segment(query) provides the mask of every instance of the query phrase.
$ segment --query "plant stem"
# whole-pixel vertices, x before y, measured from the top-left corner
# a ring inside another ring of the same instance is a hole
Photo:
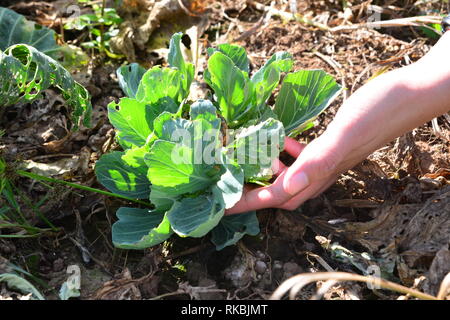
[[[18,175],[33,179],[40,181],[52,182],[61,184],[76,188],[87,191],[98,193],[104,195],[123,199],[143,205],[147,206],[151,206],[151,204],[147,202],[131,198],[117,194],[98,189],[78,184],[69,182],[63,180],[55,179],[40,175],[25,171],[21,170],[17,170],[16,172]]]

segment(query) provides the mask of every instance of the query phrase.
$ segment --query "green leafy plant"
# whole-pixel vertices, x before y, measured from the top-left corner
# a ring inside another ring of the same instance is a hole
[[[47,28],[28,20],[23,16],[10,9],[0,7],[0,50],[4,51],[9,47],[16,44],[26,44],[33,47],[42,53],[53,58],[57,58],[60,48],[55,41],[56,33],[51,29]]]
[[[41,97],[41,92],[51,87],[59,89],[71,110],[72,129],[76,130],[82,122],[87,127],[90,123],[91,105],[88,91],[73,79],[69,72],[55,60],[59,55],[60,47],[56,44],[54,31],[29,21],[22,16],[9,9],[0,7],[0,107],[21,103],[30,102]],[[21,170],[17,170],[16,164],[8,164],[0,157],[0,219],[0,229],[21,230],[14,234],[0,234],[0,237],[32,237],[59,230],[40,212],[39,207],[50,197],[51,191],[36,203],[31,199],[15,185],[15,177],[20,174]],[[23,207],[28,207],[29,211],[50,227],[48,228],[40,228],[33,226]],[[47,178],[34,174],[31,178],[43,180]],[[33,174],[22,171],[22,176],[28,176]],[[4,134],[4,130],[0,130],[0,137]],[[5,110],[0,109],[0,115]]]
[[[89,125],[91,109],[90,98],[88,91],[73,79],[69,72],[56,60],[59,48],[55,40],[55,34],[52,30],[28,21],[22,16],[9,9],[0,7],[0,107],[7,106],[23,102],[30,102],[40,97],[41,92],[51,87],[58,88],[72,110],[72,118],[75,130],[83,120],[85,125]]]
[[[331,76],[320,70],[304,70],[286,74],[273,107],[269,106],[267,102],[280,81],[282,73],[289,72],[293,64],[292,56],[286,52],[275,53],[253,76],[249,76],[249,62],[245,49],[236,45],[224,44],[208,50],[209,58],[204,78],[213,91],[211,100],[190,101],[188,97],[190,85],[194,77],[194,66],[184,60],[180,48],[181,32],[171,37],[167,69],[156,66],[147,71],[136,64],[121,67],[118,71],[119,84],[128,96],[108,106],[109,119],[117,131],[117,140],[125,151],[116,151],[103,155],[97,163],[95,170],[99,181],[112,192],[133,198],[150,200],[154,208],[141,208],[123,207],[117,210],[118,221],[113,225],[112,236],[114,245],[121,248],[142,249],[161,243],[175,233],[182,237],[202,237],[211,231],[211,239],[218,250],[235,243],[246,234],[255,235],[260,231],[255,211],[233,216],[224,216],[225,210],[231,207],[241,198],[245,182],[267,183],[272,176],[271,165],[282,149],[285,135],[294,135],[312,126],[312,122],[335,98],[341,89]]]
[[[81,43],[81,47],[88,49],[95,49],[101,52],[105,52],[110,58],[120,58],[121,56],[114,54],[110,51],[110,47],[109,43],[110,39],[118,34],[119,30],[119,24],[123,21],[117,13],[115,8],[107,8],[104,0],[101,6],[95,3],[90,4],[92,1],[78,1],[81,3],[85,3],[91,6],[94,12],[95,13],[84,14],[74,18],[64,25],[65,30],[88,30],[89,37],[89,41],[85,41]]]

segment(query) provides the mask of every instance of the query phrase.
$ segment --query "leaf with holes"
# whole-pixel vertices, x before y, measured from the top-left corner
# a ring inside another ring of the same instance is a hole
[[[153,116],[158,112],[153,113],[149,110],[153,107],[135,99],[127,98],[122,98],[119,103],[111,102],[108,106],[108,116],[111,123],[117,130],[117,134],[120,139],[127,142],[132,145],[139,147],[144,146],[149,136],[152,132],[152,124],[154,120]]]
[[[72,109],[71,115],[75,130],[82,123],[89,127],[92,108],[90,101],[90,96],[87,90],[73,79],[68,71],[61,66],[57,61],[34,48],[27,45],[14,45],[6,49],[4,53],[0,53],[0,106],[6,106],[26,101],[30,102],[40,97],[40,93],[45,90],[52,87],[60,90],[63,97]]]
[[[120,87],[129,98],[135,98],[141,80],[143,76],[147,70],[136,63],[131,63],[133,64],[123,66],[117,69],[117,74]]]

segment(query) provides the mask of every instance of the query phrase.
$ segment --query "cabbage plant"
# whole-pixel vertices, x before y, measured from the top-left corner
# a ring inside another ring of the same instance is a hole
[[[116,129],[116,139],[124,151],[114,151],[102,156],[96,164],[95,171],[99,181],[112,192],[131,198],[149,200],[152,206],[148,208],[122,207],[117,210],[118,221],[112,226],[112,239],[116,247],[130,249],[142,249],[159,244],[174,234],[183,237],[202,237],[209,233],[213,242],[218,250],[235,243],[246,234],[255,235],[259,233],[259,225],[255,211],[228,217],[224,215],[226,209],[231,208],[242,197],[244,183],[268,184],[272,176],[271,164],[283,149],[285,135],[295,135],[312,126],[313,121],[331,102],[342,89],[331,76],[320,70],[304,70],[290,72],[293,66],[292,56],[286,52],[277,52],[260,69],[250,76],[249,60],[244,48],[231,44],[223,44],[208,50],[209,59],[203,78],[211,89],[211,95],[193,102],[189,98],[189,90],[195,74],[194,66],[184,60],[180,47],[182,33],[177,33],[171,39],[167,67],[156,66],[147,70],[135,64],[120,67],[117,73],[120,85],[127,96],[117,102],[111,102],[108,107],[109,120]],[[273,106],[268,105],[269,98],[286,72]]]

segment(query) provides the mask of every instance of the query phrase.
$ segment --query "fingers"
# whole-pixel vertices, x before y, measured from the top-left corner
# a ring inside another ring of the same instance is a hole
[[[317,197],[331,186],[335,181],[335,177],[331,177],[328,181],[322,181],[313,184],[302,192],[295,196],[285,203],[278,207],[279,208],[292,211],[296,209],[309,199],[312,199]]]
[[[285,151],[291,155],[298,158],[291,167],[286,167],[280,160],[276,159],[273,164],[272,168],[277,178],[271,186],[246,191],[241,199],[233,208],[226,210],[226,214],[232,214],[256,210],[264,208],[282,208],[292,210],[296,208],[305,201],[325,190],[334,180],[342,159],[342,154],[333,138],[320,139],[320,137],[305,147],[305,146],[290,138],[286,138],[285,143]]]
[[[342,152],[334,141],[328,137],[325,139],[321,136],[312,142],[301,151],[301,155],[290,168],[286,170],[286,176],[284,180],[284,190],[293,196],[295,196],[307,188],[310,184],[321,181],[335,175],[339,168],[338,168],[342,161]]]
[[[285,142],[284,151],[285,151],[290,155],[295,158],[297,158],[303,150],[304,149],[306,145],[300,143],[294,139],[289,137],[287,137],[285,138]]]
[[[284,151],[285,151],[290,155],[295,158],[297,158],[303,150],[305,147],[305,145],[300,143],[294,139],[290,138],[291,137],[287,137],[285,138],[285,142]],[[287,169],[289,168],[281,162],[277,157],[273,162],[272,167],[272,172],[273,170],[275,176],[279,175]]]
[[[226,214],[232,214],[256,210],[264,208],[272,208],[276,207],[290,199],[290,195],[285,192],[282,181],[286,171],[285,171],[280,174],[275,182],[271,186],[259,188],[254,189],[245,191],[241,199],[237,202],[235,206],[230,209],[226,210]]]
[[[284,172],[288,167],[277,158],[273,161],[272,165],[271,169],[272,169],[274,175],[277,176]]]

